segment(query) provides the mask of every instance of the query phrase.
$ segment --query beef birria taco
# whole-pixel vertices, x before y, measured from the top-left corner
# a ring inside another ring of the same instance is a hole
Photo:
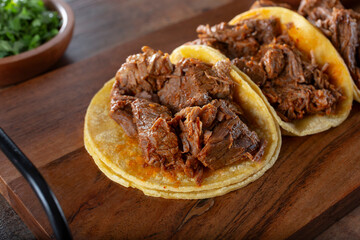
[[[188,46],[183,48],[184,55],[179,58],[179,52],[174,62],[170,62],[170,55],[143,46],[143,53],[129,56],[116,75],[115,79],[110,80],[93,98],[87,110],[85,120],[84,135],[85,147],[101,171],[112,180],[126,187],[138,188],[147,195],[158,197],[180,199],[198,199],[218,196],[240,188],[261,177],[275,162],[279,154],[281,143],[280,129],[263,101],[232,67],[230,61],[216,50],[206,46]]]
[[[280,7],[265,7],[251,10],[237,16],[228,23],[222,23],[214,26],[204,25],[199,26],[197,30],[199,38],[192,43],[207,45],[217,49],[229,58],[236,67],[238,74],[253,87],[266,103],[274,117],[282,128],[284,134],[302,136],[317,133],[339,125],[346,119],[351,109],[353,98],[352,81],[351,76],[343,60],[331,43],[323,34],[302,16],[288,9]]]

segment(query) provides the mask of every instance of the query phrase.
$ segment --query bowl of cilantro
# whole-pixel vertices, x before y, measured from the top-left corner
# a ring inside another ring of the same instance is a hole
[[[0,87],[11,85],[31,78],[44,72],[57,62],[64,53],[71,39],[74,27],[74,15],[69,5],[62,0],[0,0]]]

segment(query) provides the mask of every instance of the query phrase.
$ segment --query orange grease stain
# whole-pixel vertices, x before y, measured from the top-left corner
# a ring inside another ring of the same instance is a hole
[[[150,166],[144,166],[143,164],[139,166],[141,166],[141,168],[139,172],[140,176],[142,176],[142,179],[146,181],[147,180],[151,177],[155,176],[156,174],[160,172],[160,168],[158,168]]]
[[[174,187],[179,187],[180,183],[179,179],[178,181],[176,177],[177,171],[175,170],[168,171],[162,170],[162,172],[163,176],[167,178],[169,180],[174,183]]]
[[[174,170],[167,171],[163,170],[159,167],[155,167],[146,165],[144,157],[141,153],[141,156],[136,149],[138,148],[138,140],[135,138],[125,137],[125,144],[118,144],[116,147],[116,152],[123,155],[127,165],[133,173],[137,175],[141,179],[144,181],[148,180],[150,178],[155,176],[161,172],[163,176],[169,180],[174,183],[173,187],[179,187],[181,183],[176,177],[178,171]],[[164,185],[164,190],[166,187]]]

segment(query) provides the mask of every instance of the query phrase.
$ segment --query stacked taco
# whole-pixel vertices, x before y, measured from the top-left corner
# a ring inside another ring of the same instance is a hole
[[[281,128],[284,134],[301,136],[320,132],[341,124],[349,115],[353,99],[353,82],[346,64],[332,44],[321,32],[302,16],[288,9],[287,5],[278,8],[268,1],[262,1],[254,5],[254,9],[239,15],[229,22],[212,26],[204,25],[197,27],[198,39],[175,49],[171,55],[146,47],[142,47],[142,52],[128,57],[114,77],[94,96],[88,108],[85,119],[84,135],[85,147],[101,171],[112,180],[126,187],[135,187],[150,196],[179,199],[197,199],[215,197],[240,188],[259,178],[275,163],[281,148]]]

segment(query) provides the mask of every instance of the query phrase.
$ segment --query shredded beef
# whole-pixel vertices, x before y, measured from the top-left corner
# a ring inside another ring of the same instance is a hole
[[[213,100],[212,102],[202,107],[188,107],[183,109],[174,116],[179,119],[179,123],[181,131],[180,137],[182,141],[183,149],[183,153],[192,155],[190,157],[196,157],[207,167],[211,169],[217,169],[242,159],[253,159],[252,153],[258,150],[260,141],[256,133],[251,131],[240,118],[238,113],[242,112],[236,104],[223,100]]]
[[[167,169],[171,168],[175,168],[177,162],[182,157],[179,149],[178,140],[173,128],[168,123],[171,119],[171,112],[166,107],[156,103],[153,103],[143,99],[137,99],[131,103],[134,118],[137,127],[139,138],[140,147],[144,150],[145,159],[147,164],[158,167],[163,167]]]
[[[151,100],[156,102],[159,98],[155,93],[163,87],[168,77],[173,72],[173,66],[170,61],[168,54],[165,54],[160,51],[155,51],[147,46],[142,48],[143,53],[129,56],[116,74],[116,79],[119,83],[119,88],[122,94],[131,95]]]
[[[231,98],[232,94],[232,88],[233,84],[228,74],[230,70],[230,61],[220,61],[212,67],[209,65],[195,59],[182,59],[176,66],[173,76],[158,93],[161,103],[167,106],[175,112],[189,106],[201,106],[207,104],[214,98]]]
[[[358,88],[360,88],[360,48],[359,44],[360,32],[360,14],[349,9],[345,9],[339,0],[302,0],[298,12],[308,19],[311,23],[319,28],[331,41],[343,58],[348,67],[354,81]]]
[[[232,99],[234,83],[230,77],[231,64],[229,60],[217,62],[214,66],[209,65],[194,59],[183,59],[175,67],[169,62],[168,55],[144,46],[142,54],[130,56],[118,72],[111,95],[111,109],[109,114],[117,123],[121,125],[127,134],[138,139],[145,158],[146,165],[160,167],[165,170],[181,170],[188,176],[193,178],[200,186],[206,169],[215,170],[235,162],[247,160],[258,161],[263,157],[266,142],[260,140],[256,133],[250,130],[242,110]]]
[[[274,19],[268,20],[255,20],[246,20],[241,24],[231,26],[224,22],[211,27],[208,25],[200,25],[197,29],[199,40],[195,43],[208,45],[218,49],[231,59],[235,58],[239,56],[255,55],[262,44],[269,44],[277,36],[281,33],[281,27],[278,21]]]
[[[131,102],[135,100],[135,97],[124,95],[122,95],[119,85],[121,84],[117,80],[114,84],[111,95],[111,108],[109,114],[118,124],[122,126],[123,130],[125,131],[127,135],[133,137],[133,138],[137,137],[137,130],[135,122],[133,120],[133,116],[131,106]]]
[[[287,34],[282,32],[278,18],[264,19],[266,20],[252,19],[244,20],[235,25],[230,25],[223,23],[211,27],[207,26],[199,26],[197,30],[199,39],[194,43],[209,45],[218,49],[232,59],[232,63],[249,76],[260,88],[270,103],[275,109],[282,120],[289,122],[311,114],[330,114],[336,111],[337,102],[342,98],[342,94],[335,86],[330,83],[328,75],[326,73],[326,66],[320,68],[312,57],[301,53]],[[249,41],[253,43],[248,46]]]
[[[240,118],[233,109],[238,109],[238,106],[230,106],[236,103],[230,103],[223,100],[216,100],[211,103],[218,108],[217,109],[216,124],[206,130],[211,132],[211,135],[207,138],[203,148],[198,155],[199,160],[206,166],[212,169],[217,169],[223,167],[225,161],[225,166],[237,161],[248,159],[253,161],[253,155],[257,149],[258,150],[260,141],[256,133],[250,130],[244,122]]]

